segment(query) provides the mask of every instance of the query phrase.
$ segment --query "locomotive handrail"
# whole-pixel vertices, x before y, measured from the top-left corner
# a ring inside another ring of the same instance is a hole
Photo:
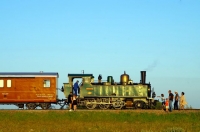
[[[80,87],[83,83],[83,81],[79,84],[79,89]]]
[[[63,87],[61,88],[56,88],[56,89],[61,91],[64,92],[64,88]]]
[[[94,83],[98,83],[98,80],[94,80],[93,84]],[[107,82],[107,80],[101,80],[101,82]]]

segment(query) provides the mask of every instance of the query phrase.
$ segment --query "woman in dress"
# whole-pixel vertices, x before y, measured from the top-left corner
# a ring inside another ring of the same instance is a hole
[[[183,110],[185,105],[187,104],[184,94],[184,92],[181,93],[180,102],[180,109],[182,109]]]

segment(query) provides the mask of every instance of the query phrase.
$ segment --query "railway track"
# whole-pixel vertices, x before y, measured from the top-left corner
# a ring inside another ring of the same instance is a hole
[[[164,111],[166,110],[152,109],[104,109],[106,110],[99,109],[95,109],[89,110],[91,109],[85,109],[81,108],[81,109],[76,110],[79,111]],[[0,109],[0,111],[67,111],[70,109],[50,109],[46,110],[38,109],[33,110],[25,109]],[[200,111],[200,109],[186,109],[182,110],[174,110],[171,112],[186,111]]]

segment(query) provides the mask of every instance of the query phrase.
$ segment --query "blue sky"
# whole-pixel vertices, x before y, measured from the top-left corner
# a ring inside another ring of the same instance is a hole
[[[71,1],[61,0],[57,1],[51,0],[15,0],[17,1],[0,0],[0,48],[1,72],[37,72],[41,71],[48,72],[58,72],[60,76],[59,81],[59,87],[61,87],[63,82],[68,82],[67,73],[81,73],[81,69],[88,73],[92,73],[97,78],[99,74],[102,74],[104,81],[110,74],[118,83],[120,80],[120,76],[125,70],[134,82],[139,82],[140,78],[140,71],[147,70],[147,82],[151,82],[158,96],[163,92],[166,98],[169,90],[181,92],[184,91],[188,104],[195,108],[200,108],[199,96],[200,90],[200,55],[200,19],[199,15],[200,11],[200,0],[191,1],[187,0],[128,0],[124,1],[116,0],[78,0]],[[59,98],[64,98],[63,93],[59,93]]]

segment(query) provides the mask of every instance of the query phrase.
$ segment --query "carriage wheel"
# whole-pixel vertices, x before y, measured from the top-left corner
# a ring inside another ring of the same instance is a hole
[[[32,110],[36,108],[36,104],[34,103],[30,103],[26,104],[26,106],[27,108]]]
[[[51,105],[50,103],[41,103],[40,106],[42,109],[49,109]]]

